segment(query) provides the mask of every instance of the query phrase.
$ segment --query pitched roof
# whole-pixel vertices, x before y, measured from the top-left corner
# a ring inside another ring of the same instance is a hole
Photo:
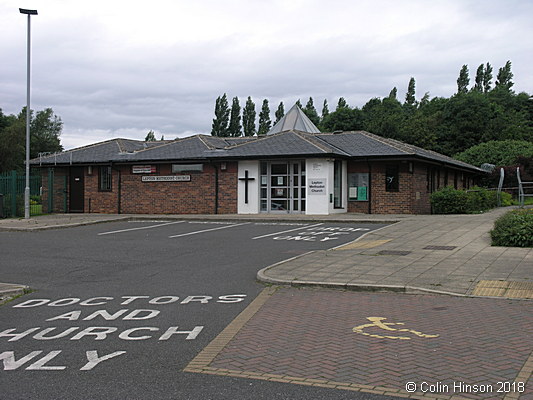
[[[313,133],[320,133],[320,131],[300,108],[296,103],[287,113],[287,114],[278,121],[270,130],[266,135],[270,135],[284,131],[295,130],[302,132]]]
[[[46,166],[57,165],[147,162],[184,162],[197,160],[234,159],[260,159],[278,157],[325,157],[356,158],[417,158],[481,172],[483,170],[435,152],[363,131],[336,133],[311,133],[294,130],[290,130],[258,137],[225,138],[199,135],[168,141],[147,142],[124,139],[115,139],[31,160],[32,165]]]

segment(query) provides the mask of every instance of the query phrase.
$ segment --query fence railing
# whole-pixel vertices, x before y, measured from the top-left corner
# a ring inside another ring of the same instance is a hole
[[[9,172],[0,174],[0,216],[7,217],[24,217],[24,195],[26,183],[26,178],[24,173],[20,173],[16,171]],[[42,178],[38,171],[30,174],[30,215],[37,215],[42,214]]]

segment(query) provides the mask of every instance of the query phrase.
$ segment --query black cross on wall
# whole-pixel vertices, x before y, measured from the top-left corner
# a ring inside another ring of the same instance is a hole
[[[241,181],[244,181],[245,185],[245,204],[248,204],[248,182],[251,181],[255,180],[255,178],[251,177],[249,177],[249,173],[248,170],[245,170],[245,174],[244,178],[237,178]]]

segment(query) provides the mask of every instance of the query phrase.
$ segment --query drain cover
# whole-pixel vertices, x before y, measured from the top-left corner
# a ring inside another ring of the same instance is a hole
[[[383,250],[379,252],[376,254],[383,255],[392,255],[403,256],[407,255],[411,253],[411,251],[393,250]]]
[[[434,245],[430,245],[425,247],[422,249],[431,250],[453,250],[458,246],[444,246]]]

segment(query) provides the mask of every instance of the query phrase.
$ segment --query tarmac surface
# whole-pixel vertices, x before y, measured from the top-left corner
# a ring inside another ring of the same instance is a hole
[[[512,208],[507,207],[476,215],[385,215],[343,214],[323,216],[288,215],[120,215],[98,214],[55,214],[24,219],[0,219],[0,230],[17,230],[30,231],[61,228],[122,220],[143,219],[170,220],[174,219],[219,220],[264,220],[392,223],[391,225],[370,233],[352,243],[331,250],[311,252],[268,267],[258,272],[258,280],[269,283],[343,288],[352,290],[406,292],[428,292],[445,294],[533,299],[533,248],[491,247],[489,233],[496,219]],[[12,284],[0,283],[0,296],[17,295],[28,289],[23,283]]]

